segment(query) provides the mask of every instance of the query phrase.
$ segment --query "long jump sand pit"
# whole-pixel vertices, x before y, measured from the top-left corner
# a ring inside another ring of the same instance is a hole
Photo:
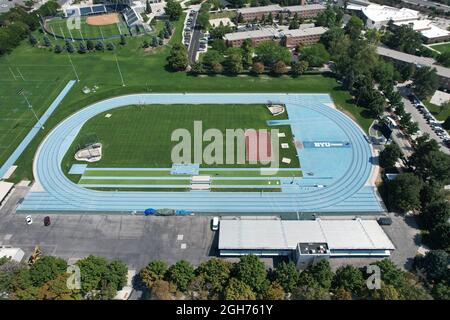
[[[89,25],[95,25],[99,26],[115,24],[120,22],[118,13],[108,13],[110,14],[105,14],[92,16],[88,16],[86,19],[86,23]]]

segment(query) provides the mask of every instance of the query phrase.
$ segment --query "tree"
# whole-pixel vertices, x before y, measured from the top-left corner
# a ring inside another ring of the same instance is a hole
[[[307,70],[309,65],[307,61],[301,60],[300,61],[291,63],[291,74],[294,76],[298,76],[304,74]]]
[[[272,41],[266,41],[268,42],[263,42],[258,45],[255,50],[259,60],[265,65],[271,67],[280,60],[286,64],[289,64],[291,60],[291,55],[290,50],[286,48],[279,45],[279,44]]]
[[[145,13],[148,14],[152,13],[151,5],[150,4],[149,0],[146,1]]]
[[[439,54],[436,60],[441,64],[446,67],[450,67],[450,52],[443,52]]]
[[[151,293],[153,298],[157,300],[173,300],[175,295],[177,294],[176,288],[175,285],[163,280],[156,280],[152,286]]]
[[[170,52],[170,54],[167,59],[169,68],[175,71],[184,71],[187,67],[188,63],[188,59],[187,52],[186,48],[180,44],[175,44],[172,48]]]
[[[38,42],[36,38],[33,34],[30,34],[29,37],[29,41],[32,46],[35,46],[37,43]]]
[[[46,47],[51,47],[52,45],[50,40],[47,35],[44,35],[43,40],[45,48]]]
[[[263,262],[255,255],[246,255],[241,257],[239,262],[235,266],[234,274],[235,274],[237,279],[250,286],[254,292],[258,293],[262,293],[268,285],[267,272]]]
[[[431,229],[429,234],[428,237],[431,244],[434,248],[439,249],[449,250],[450,248],[450,224],[448,223],[442,223],[435,226]]]
[[[115,47],[113,43],[112,42],[108,42],[106,46],[107,50],[112,51],[116,50],[115,49]]]
[[[139,274],[141,280],[147,288],[151,289],[153,285],[156,281],[160,280],[163,280],[165,276],[168,269],[166,262],[159,260],[155,260],[150,262],[147,266],[142,269]]]
[[[300,25],[299,21],[297,21],[299,20],[294,18],[290,21],[288,29],[290,30],[299,29]]]
[[[314,67],[319,67],[323,66],[324,63],[330,60],[330,56],[324,45],[320,43],[319,43],[312,45],[302,48],[299,57],[302,61],[303,60],[307,61],[309,66]]]
[[[67,287],[67,280],[70,274],[60,274],[54,279],[50,280],[38,289],[36,298],[39,300],[77,300],[81,299],[81,297],[76,290],[72,290]]]
[[[211,68],[212,72],[216,74],[220,74],[223,73],[224,69],[223,65],[220,63],[213,63]]]
[[[166,275],[167,280],[176,285],[177,288],[181,291],[186,291],[190,282],[195,276],[194,269],[190,263],[184,260],[180,260],[175,264],[169,267],[167,271],[167,277]]]
[[[292,292],[296,288],[299,278],[299,274],[295,265],[292,261],[288,262],[289,263],[284,262],[280,263],[275,269],[273,273],[273,281],[280,284],[286,292]]]
[[[422,185],[422,183],[419,178],[412,173],[404,173],[396,177],[396,179],[388,183],[388,202],[391,208],[398,211],[405,212],[416,209],[420,208],[420,192]]]
[[[65,273],[67,269],[67,265],[66,261],[60,258],[55,257],[51,256],[45,256],[34,263],[30,269],[30,277],[33,283],[33,285],[38,287],[41,286],[48,281],[54,279],[59,275]]]
[[[417,69],[414,75],[414,82],[413,89],[415,94],[421,99],[425,99],[429,97],[434,94],[434,93],[438,87],[438,83],[439,83],[437,74],[435,68],[425,67],[425,66]]]
[[[350,39],[354,40],[358,39],[361,34],[361,33],[364,28],[364,24],[362,20],[356,16],[353,15],[349,20],[346,25],[345,28],[345,32],[349,35]]]
[[[431,180],[445,184],[450,180],[450,156],[445,154],[439,150],[439,144],[433,139],[429,139],[429,135],[425,135],[416,139],[416,147],[414,152],[409,159],[409,165],[414,169],[416,174],[421,177],[425,181],[431,181]]]
[[[393,168],[395,164],[402,155],[402,153],[400,149],[396,143],[392,141],[392,143],[388,145],[380,152],[379,157],[379,165],[384,168]]]
[[[173,21],[178,20],[181,16],[183,12],[183,10],[180,3],[176,1],[172,0],[168,0],[166,3],[165,9],[165,13],[169,16],[169,19]]]
[[[231,278],[225,290],[224,296],[225,300],[256,300],[256,296],[251,287],[242,281],[239,280],[235,278]]]
[[[242,60],[242,55],[239,53],[236,52],[229,54],[226,58],[224,62],[227,72],[231,74],[238,74],[242,72],[243,71]]]
[[[308,286],[303,285],[299,287],[294,290],[293,295],[293,299],[300,300],[330,300],[330,296],[328,290],[320,286],[316,283],[313,284]]]
[[[245,39],[241,46],[242,55],[242,59],[243,65],[247,68],[252,64],[254,49],[252,45],[252,43],[250,39]]]
[[[121,34],[120,37],[120,44],[123,46],[127,44],[127,41],[125,35]]]
[[[156,47],[157,47],[159,43],[158,38],[159,37],[153,36],[151,42],[151,46],[155,48]]]
[[[446,251],[442,250],[432,250],[427,252],[424,257],[416,257],[415,261],[415,265],[416,269],[422,270],[425,272],[427,279],[434,281],[438,281],[443,279],[447,279],[450,275],[450,271],[448,267],[450,260],[450,256]]]
[[[86,53],[87,51],[85,44],[82,42],[80,42],[78,52],[82,54]]]
[[[80,260],[76,263],[79,266],[81,275],[81,290],[84,295],[89,294],[94,294],[95,291],[99,290],[101,295],[103,294],[102,289],[107,289],[107,285],[110,284],[115,285],[108,280],[116,279],[117,274],[115,274],[115,267],[110,267],[108,261],[104,258],[90,255],[90,256]],[[118,273],[120,279],[121,273],[123,277],[126,275],[126,271],[122,269]],[[112,278],[108,278],[108,273],[113,272],[114,274],[110,275]]]
[[[97,43],[95,45],[95,49],[98,51],[102,51],[104,50],[104,46],[102,41],[97,41]]]
[[[94,49],[94,44],[92,40],[87,40],[86,43],[87,50],[91,51],[92,50]]]
[[[232,266],[229,262],[217,258],[213,258],[201,264],[197,269],[197,273],[203,276],[206,283],[210,284],[213,291],[217,293],[223,292],[224,289],[230,277]]]
[[[386,285],[385,283],[381,282],[381,284],[380,289],[368,290],[368,298],[375,300],[400,300],[401,298],[400,294],[399,293],[395,287],[391,285]]]
[[[316,18],[316,22],[317,26],[322,26],[328,28],[340,27],[342,24],[343,15],[343,10],[337,6],[328,6],[325,11],[322,12],[318,14]]]
[[[405,273],[396,266],[391,260],[387,259],[383,259],[383,260],[373,263],[380,268],[381,280],[387,285],[391,285],[397,289],[397,290],[401,290],[405,287],[406,283],[405,278]]]
[[[440,282],[434,286],[432,293],[434,298],[438,300],[450,300],[450,286],[443,281],[444,282]]]
[[[422,211],[420,216],[425,228],[430,229],[434,228],[436,225],[446,223],[450,218],[450,204],[445,200],[439,200],[441,201],[432,202],[428,203],[426,207]]]
[[[338,268],[333,279],[332,284],[333,288],[342,288],[352,293],[352,294],[359,295],[365,284],[364,279],[362,272],[358,269],[350,265],[346,265],[348,266],[343,266]]]
[[[333,277],[333,272],[332,272],[330,264],[328,260],[322,259],[324,260],[321,260],[317,263],[309,268],[309,272],[317,283],[320,286],[326,289],[330,289]]]
[[[253,63],[253,64],[251,68],[251,71],[255,74],[262,74],[264,71],[264,64],[261,62],[257,62]]]
[[[57,53],[61,53],[63,50],[61,46],[62,45],[56,44],[54,48],[54,52]]]
[[[127,281],[128,268],[123,262],[118,260],[114,260],[108,264],[108,271],[104,276],[102,280],[106,282],[111,287],[112,291],[113,289],[111,298],[114,297],[117,291],[122,289],[125,285]]]
[[[388,46],[394,49],[411,54],[415,54],[422,46],[422,39],[420,33],[415,31],[410,25],[405,24],[401,26],[397,26],[390,28],[390,32],[386,32],[384,36],[382,37],[382,41]]]
[[[271,284],[267,287],[267,288],[263,294],[263,299],[268,300],[284,300],[285,296],[285,293],[282,286],[279,284],[275,282]]]
[[[67,41],[65,46],[67,51],[67,52],[72,53],[76,50],[75,49],[72,43],[68,42]]]
[[[275,63],[272,68],[272,73],[276,75],[281,75],[287,73],[287,68],[286,64],[282,61],[279,61]]]
[[[345,289],[341,287],[341,288],[336,289],[334,295],[332,296],[333,300],[352,300],[352,293]]]

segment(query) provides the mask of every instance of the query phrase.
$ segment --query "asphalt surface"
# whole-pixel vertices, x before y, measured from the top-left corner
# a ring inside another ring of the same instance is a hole
[[[200,43],[200,39],[203,35],[202,31],[201,30],[196,23],[196,21],[198,14],[198,10],[195,15],[193,20],[195,25],[194,29],[192,33],[191,40],[188,50],[188,54],[189,60],[190,63],[194,63],[196,60],[197,53],[199,49]]]
[[[402,0],[403,2],[412,4],[425,7],[431,7],[442,10],[442,11],[446,12],[450,11],[450,6],[445,5],[440,3],[424,0]]]
[[[161,259],[171,264],[183,259],[196,265],[217,255],[218,234],[210,230],[211,217],[199,216],[182,217],[178,216],[164,217],[155,217],[116,215],[75,215],[57,214],[49,215],[51,219],[51,225],[46,228],[43,224],[44,215],[32,215],[33,225],[27,225],[25,221],[25,215],[14,213],[17,205],[29,190],[29,187],[17,187],[0,210],[0,245],[8,245],[20,248],[25,251],[25,259],[28,259],[36,245],[40,246],[44,255],[53,255],[61,257],[72,263],[91,254],[104,257],[110,260],[119,259],[125,262],[129,268],[138,271],[152,260]],[[391,254],[391,260],[398,266],[405,269],[409,269],[420,244],[420,237],[418,228],[413,218],[390,214],[394,224],[382,227],[397,249]],[[365,266],[380,259],[374,258],[335,258],[330,260],[331,266],[335,269],[342,265],[351,264],[358,266]],[[271,258],[262,259],[268,268],[276,262]],[[232,258],[227,260],[238,260]]]
[[[0,210],[0,245],[9,245],[23,249],[27,260],[36,245],[40,245],[44,254],[60,256],[72,263],[91,254],[104,257],[108,259],[121,259],[132,269],[139,270],[153,259],[160,259],[172,263],[184,259],[196,265],[216,254],[218,237],[210,229],[210,217],[201,216],[179,217],[155,217],[116,215],[49,215],[51,219],[51,225],[46,228],[43,224],[44,215],[33,215],[33,225],[27,225],[25,221],[25,215],[14,213],[18,202],[27,192],[29,187],[17,187]]]

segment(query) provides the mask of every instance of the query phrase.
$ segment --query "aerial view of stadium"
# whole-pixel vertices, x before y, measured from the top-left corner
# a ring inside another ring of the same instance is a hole
[[[118,0],[18,1],[5,5],[0,4],[0,300],[177,300],[175,305],[165,308],[168,313],[206,317],[218,311],[205,306],[191,307],[191,300],[223,300],[227,314],[238,314],[230,302],[242,300],[259,300],[271,302],[250,314],[270,314],[277,300],[289,300],[294,308],[297,300],[448,300],[450,145],[449,131],[450,69],[446,48],[450,40],[450,28],[444,5],[438,10],[412,4],[405,8],[360,1],[312,1]]]

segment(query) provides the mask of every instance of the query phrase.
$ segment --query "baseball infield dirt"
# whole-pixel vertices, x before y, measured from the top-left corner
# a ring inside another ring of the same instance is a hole
[[[111,13],[107,14],[91,16],[87,16],[86,23],[90,25],[97,25],[99,26],[104,25],[108,25],[117,23],[120,21],[117,13]]]

